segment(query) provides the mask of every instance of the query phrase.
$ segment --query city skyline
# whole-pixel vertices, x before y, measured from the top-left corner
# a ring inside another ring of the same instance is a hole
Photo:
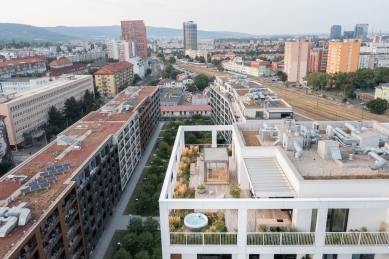
[[[342,25],[342,30],[353,30],[355,25],[359,23],[369,23],[369,36],[374,28],[374,33],[389,32],[385,17],[385,11],[389,6],[389,2],[381,0],[375,1],[377,8],[373,7],[373,11],[367,13],[361,0],[354,1],[348,0],[340,1],[330,0],[324,5],[320,2],[314,2],[306,0],[300,0],[298,4],[283,0],[273,2],[242,0],[239,5],[231,0],[224,1],[222,6],[214,0],[209,1],[201,0],[193,2],[186,1],[183,5],[181,1],[169,0],[163,2],[152,0],[138,1],[132,0],[128,1],[118,0],[109,1],[105,0],[95,1],[85,0],[80,3],[74,0],[70,0],[68,6],[61,6],[62,12],[55,12],[55,19],[53,19],[52,8],[41,0],[37,0],[33,5],[28,0],[21,0],[20,4],[26,7],[18,11],[18,16],[11,12],[2,14],[2,21],[9,23],[19,23],[42,27],[67,26],[91,26],[120,25],[120,20],[143,20],[147,26],[175,28],[180,29],[183,21],[192,20],[196,21],[199,30],[214,31],[233,31],[257,35],[286,34],[329,34],[331,25],[336,24]],[[320,10],[320,13],[331,13],[331,20],[328,15],[318,16],[316,10]],[[46,13],[37,20],[36,13]],[[345,15],[344,10],[353,10]],[[252,10],[259,10],[254,14]],[[207,8],[197,8],[203,6]]]

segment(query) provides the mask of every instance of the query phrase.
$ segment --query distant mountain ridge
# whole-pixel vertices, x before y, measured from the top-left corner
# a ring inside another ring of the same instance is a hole
[[[0,23],[0,44],[14,41],[23,41],[30,42],[34,41],[39,42],[49,42],[68,41],[72,39],[80,38],[85,39],[104,40],[108,38],[120,38],[121,34],[121,29],[119,25],[105,26],[77,27],[58,26],[54,27],[37,27],[23,24],[7,23]],[[147,34],[148,37],[182,37],[182,29],[146,26]],[[224,31],[208,31],[198,30],[198,38],[225,38],[252,37],[253,35],[244,33]]]

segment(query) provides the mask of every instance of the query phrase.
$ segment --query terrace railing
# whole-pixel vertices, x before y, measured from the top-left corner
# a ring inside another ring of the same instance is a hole
[[[196,233],[170,232],[170,245],[218,245],[222,246],[224,245],[229,246],[233,246],[237,245],[237,233],[228,233],[230,232],[222,233],[217,232],[207,233]]]
[[[262,232],[264,233],[258,232],[247,233],[247,245],[250,246],[311,246],[315,245],[315,233],[307,232]]]
[[[382,245],[389,246],[389,232],[332,232],[330,233],[326,233],[325,244],[327,246],[378,246]]]

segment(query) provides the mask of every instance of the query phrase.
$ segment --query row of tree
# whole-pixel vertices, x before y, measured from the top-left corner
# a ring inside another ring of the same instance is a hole
[[[58,134],[77,121],[87,114],[100,108],[103,102],[101,99],[97,99],[95,95],[88,90],[86,90],[83,98],[78,101],[72,96],[65,101],[63,111],[58,110],[55,106],[51,106],[48,112],[49,119],[48,120],[48,126],[45,130],[47,140],[50,141],[51,137]]]
[[[365,68],[358,69],[356,72],[350,72],[346,73],[342,72],[337,72],[333,74],[314,72],[307,75],[304,79],[310,87],[311,87],[315,90],[322,90],[327,88],[340,90],[360,88],[373,88],[381,83],[389,82],[389,67],[379,67],[375,69]]]

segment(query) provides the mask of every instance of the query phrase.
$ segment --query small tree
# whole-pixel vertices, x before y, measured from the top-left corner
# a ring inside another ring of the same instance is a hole
[[[117,259],[130,259],[132,258],[130,253],[123,248],[120,248],[116,253],[114,257],[112,258]]]
[[[127,234],[122,238],[121,242],[122,246],[126,249],[124,250],[131,251],[135,250],[138,244],[138,237],[136,233],[134,232],[132,232]]]
[[[143,250],[143,251],[140,252],[136,254],[135,259],[149,259],[149,255],[148,252]]]
[[[127,229],[133,232],[139,232],[143,231],[143,223],[142,219],[137,217],[132,217],[134,218],[131,218],[128,225],[127,224]]]
[[[377,114],[383,114],[387,108],[388,104],[388,101],[384,99],[378,98],[373,100],[372,100],[367,103],[366,106],[370,111],[371,112]]]
[[[241,189],[239,185],[236,183],[232,183],[229,185],[230,189],[229,194],[234,198],[240,198],[241,193]]]
[[[148,251],[152,251],[151,250],[154,245],[154,241],[153,236],[150,232],[144,232],[140,234],[139,234],[138,238],[138,242],[139,246]]]
[[[148,217],[144,222],[144,230],[147,231],[151,231],[149,232],[156,231],[158,228],[158,221],[152,218],[153,217]]]
[[[133,84],[135,84],[142,80],[140,76],[139,75],[135,73],[134,75]]]

